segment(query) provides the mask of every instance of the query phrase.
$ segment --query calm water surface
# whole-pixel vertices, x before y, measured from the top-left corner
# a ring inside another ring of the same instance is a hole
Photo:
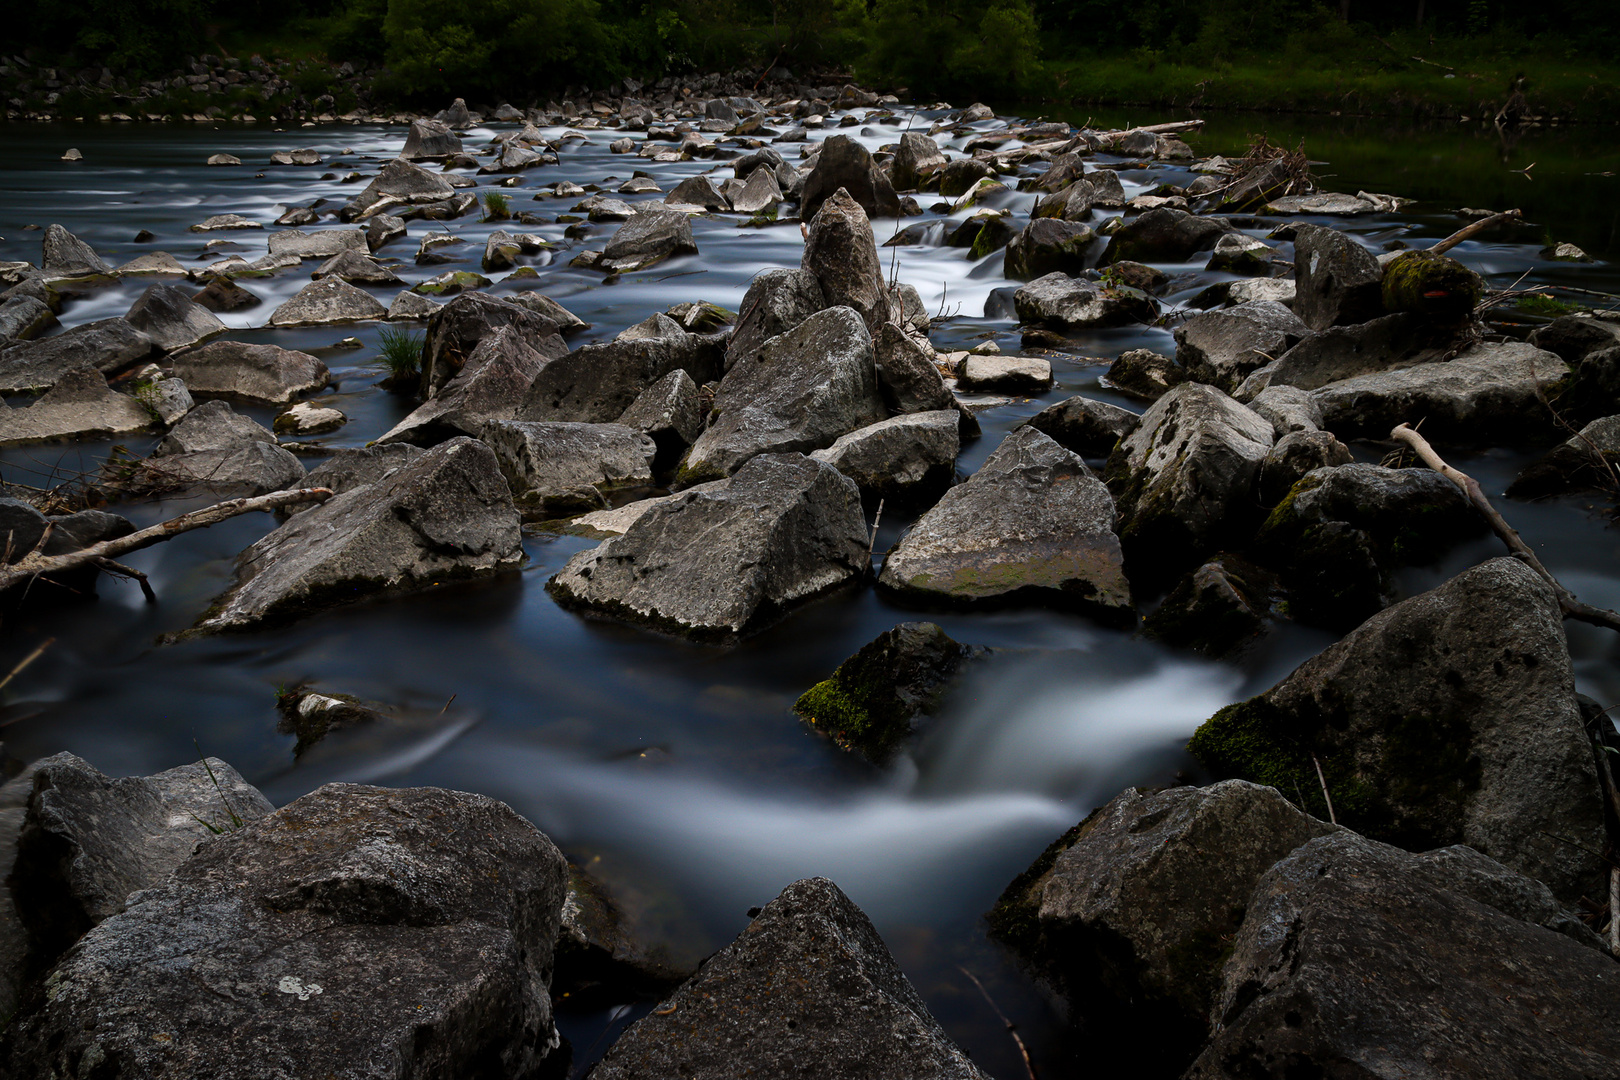
[[[1060,832],[1124,787],[1197,771],[1180,747],[1196,725],[1226,703],[1265,688],[1330,641],[1323,633],[1286,626],[1238,666],[1209,663],[1072,616],[1038,609],[932,615],[958,640],[1006,649],[905,758],[883,773],[853,761],[804,728],[789,710],[794,697],[881,630],[917,615],[862,587],[826,597],[730,650],[700,647],[563,612],[544,593],[544,580],[588,541],[531,535],[526,569],[491,583],[353,607],[277,630],[158,647],[158,635],[189,626],[229,582],[233,557],[274,525],[258,517],[231,521],[131,556],[162,598],[148,607],[133,584],[104,580],[99,602],[12,622],[0,638],[0,672],[50,637],[56,643],[0,696],[0,739],[16,759],[72,750],[112,775],[150,773],[210,754],[228,759],[280,805],[331,780],[450,786],[494,795],[529,817],[636,912],[641,932],[679,957],[699,958],[733,937],[754,907],[798,877],[828,875],[867,911],[950,1034],[1001,1080],[1025,1076],[1024,1065],[991,1005],[963,972],[972,971],[1019,1026],[1044,1077],[1067,1077],[1132,1056],[1122,1032],[1068,1033],[1037,990],[983,933],[980,917],[1009,879]],[[345,172],[371,173],[402,146],[404,128],[84,125],[0,125],[0,259],[40,260],[38,225],[63,222],[115,264],[156,249],[193,263],[215,237],[251,259],[264,252],[267,232],[193,235],[186,228],[212,214],[238,213],[268,224],[288,206],[352,196]],[[1612,267],[1551,265],[1536,254],[1547,237],[1574,242],[1602,260],[1620,253],[1615,212],[1620,155],[1607,129],[1531,133],[1513,147],[1478,129],[1401,130],[1384,123],[1226,115],[1191,140],[1202,153],[1239,153],[1251,132],[1306,146],[1336,190],[1393,192],[1421,200],[1404,213],[1339,222],[1371,246],[1430,243],[1459,227],[1457,207],[1524,208],[1528,224],[1453,252],[1496,284],[1557,282],[1620,292]],[[798,264],[803,243],[797,225],[742,230],[729,216],[693,220],[700,253],[605,285],[600,274],[567,268],[568,252],[534,260],[540,278],[495,284],[494,293],[536,287],[593,324],[574,344],[605,339],[680,300],[709,300],[734,310],[760,269]],[[316,400],[342,408],[351,422],[319,445],[359,447],[389,428],[409,406],[378,389],[377,325],[268,331],[261,322],[308,280],[309,265],[271,279],[242,279],[266,304],[223,317],[237,337],[316,352],[333,370],[335,386]],[[994,338],[1009,352],[1018,345],[999,253],[974,263],[960,248],[886,247],[883,256],[941,318],[932,335],[942,349]],[[1502,507],[1564,581],[1590,602],[1620,607],[1619,536],[1586,500]],[[1008,430],[1045,406],[1079,392],[1135,407],[1098,383],[1107,362],[1129,347],[1174,351],[1166,329],[1101,331],[1053,361],[1058,385],[1041,398],[1013,400],[981,414],[986,437],[965,447],[958,470],[971,474]],[[294,763],[291,737],[276,732],[275,690],[304,683],[399,705],[401,723],[334,736]],[[512,207],[554,217],[572,202],[530,197],[560,179],[612,188],[641,168],[667,189],[714,163],[655,164],[607,151],[616,133],[592,132],[588,143],[565,142],[559,165],[521,174]],[[409,236],[380,251],[408,282],[477,263],[491,226],[467,219],[410,225]],[[110,443],[5,450],[0,461],[6,479],[40,486],[101,465]],[[1582,691],[1620,702],[1615,636],[1572,624],[1569,638]],[[582,1063],[595,1058],[642,1006],[626,1014],[564,1010],[563,1025]],[[133,280],[84,295],[64,312],[65,326],[122,314],[149,281]],[[463,264],[416,268],[410,255],[430,230],[464,237]],[[1415,592],[1499,551],[1483,540],[1408,576]],[[1456,459],[1495,492],[1505,487],[1525,456],[1499,451]],[[1191,177],[1181,168],[1155,166],[1122,173],[1129,194]],[[1172,307],[1219,278],[1199,262],[1177,267]],[[315,168],[265,166],[272,151],[315,147],[328,163]],[[169,501],[116,508],[144,525],[190,507]],[[576,244],[556,225],[516,227],[576,248],[602,246],[613,225]],[[890,512],[877,533],[878,560],[909,521]],[[898,138],[897,126],[846,128],[874,148]],[[245,168],[205,168],[203,159],[219,151],[242,157]],[[1009,193],[993,203],[1027,213],[1034,196]],[[1097,115],[1097,124],[1166,120],[1166,116]],[[476,150],[509,124],[468,135]],[[156,440],[137,437],[122,444],[141,453]],[[57,160],[72,145],[85,161]],[[876,222],[881,243],[896,223]],[[334,347],[352,333],[360,349]]]

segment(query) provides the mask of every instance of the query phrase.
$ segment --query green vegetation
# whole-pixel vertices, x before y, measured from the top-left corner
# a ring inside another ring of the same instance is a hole
[[[494,191],[485,191],[482,196],[482,201],[484,209],[484,221],[489,222],[505,221],[510,219],[510,198],[506,194]]]
[[[423,336],[392,327],[384,327],[379,334],[379,355],[389,369],[391,380],[401,382],[419,379],[423,349]]]

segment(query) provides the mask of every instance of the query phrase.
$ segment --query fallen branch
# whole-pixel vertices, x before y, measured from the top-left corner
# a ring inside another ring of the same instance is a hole
[[[1523,220],[1519,208],[1494,214],[1478,220],[1445,238],[1428,249],[1435,254],[1442,254],[1498,223],[1509,220]]]
[[[1409,446],[1425,464],[1448,479],[1461,490],[1515,557],[1524,562],[1546,581],[1553,590],[1565,617],[1620,631],[1620,613],[1590,606],[1580,601],[1561,584],[1542,563],[1530,547],[1492,505],[1476,480],[1446,463],[1418,432],[1403,422],[1391,431],[1390,437]]]
[[[230,500],[183,515],[116,539],[101,542],[75,552],[46,556],[37,549],[15,563],[0,569],[0,591],[42,575],[55,574],[88,564],[95,565],[166,540],[182,533],[209,526],[246,513],[272,510],[304,502],[323,502],[334,494],[328,488],[305,488],[281,491],[255,497]],[[128,568],[119,567],[115,572],[142,578]]]
[[[958,965],[958,969],[974,984],[1006,1029],[1020,1052],[1029,1080],[1038,1080],[1028,1049],[1016,1029],[1016,1025],[1005,1015],[979,979],[964,966]]]
[[[0,690],[5,687],[23,671],[43,655],[57,639],[52,636],[44,641],[20,661],[0,682]]]

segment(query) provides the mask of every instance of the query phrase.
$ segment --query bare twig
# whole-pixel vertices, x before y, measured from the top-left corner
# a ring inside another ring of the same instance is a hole
[[[1611,867],[1609,889],[1609,907],[1610,911],[1609,930],[1609,948],[1611,953],[1620,955],[1620,867]]]
[[[974,984],[1006,1029],[1015,1043],[1022,1057],[1029,1080],[1038,1080],[1031,1058],[1025,1044],[1016,1030],[1016,1026],[1002,1011],[977,977],[964,966],[958,965],[959,970]]]
[[[875,514],[870,536],[867,555],[869,564],[871,559],[874,548],[885,500],[880,498]]]
[[[1336,818],[1329,791],[1321,765],[1314,753],[1312,757],[1327,807],[1330,823],[1336,825]]]
[[[4,689],[13,679],[39,659],[57,639],[53,637],[45,640],[20,661],[0,682],[0,690]]]
[[[105,572],[117,576],[130,578],[138,582],[142,591],[145,601],[150,604],[157,602],[157,598],[150,584],[148,577],[143,572],[108,558],[99,558],[92,560],[92,564]]]
[[[1565,617],[1620,631],[1620,613],[1587,605],[1579,600],[1562,585],[1541,562],[1534,552],[1491,504],[1476,480],[1446,463],[1426,440],[1404,422],[1391,431],[1391,438],[1407,445],[1431,468],[1443,475],[1461,490],[1515,557],[1526,563],[1551,586]]]
[[[1465,241],[1493,226],[1507,220],[1522,220],[1522,215],[1520,209],[1515,209],[1498,213],[1474,222],[1440,241],[1427,250],[1437,254],[1443,254]]]

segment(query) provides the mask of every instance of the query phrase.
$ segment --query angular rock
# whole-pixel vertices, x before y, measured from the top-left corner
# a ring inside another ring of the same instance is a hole
[[[1199,729],[1188,748],[1218,775],[1235,775],[1300,793],[1310,810],[1324,809],[1314,762],[1319,762],[1340,820],[1371,837],[1418,850],[1462,842],[1548,885],[1564,903],[1602,894],[1604,870],[1595,854],[1603,835],[1601,798],[1572,677],[1559,606],[1549,586],[1521,561],[1500,557],[1466,571],[1438,588],[1378,613],[1264,694],[1224,709]]]
[[[147,335],[158,349],[170,352],[197,343],[226,330],[226,326],[205,308],[195,302],[184,292],[172,285],[153,284],[137,299],[125,316],[130,325]]]
[[[615,422],[646,434],[654,440],[658,451],[654,465],[655,471],[663,472],[676,463],[685,450],[701,434],[704,424],[699,387],[684,369],[676,369],[647,387]]]
[[[263,230],[263,223],[236,214],[213,215],[200,223],[190,226],[188,231],[198,233],[221,231]]]
[[[1216,659],[1238,655],[1265,632],[1269,620],[1275,588],[1275,575],[1238,556],[1227,553],[1215,556],[1182,579],[1143,624],[1144,634],[1174,647],[1187,648]]]
[[[1320,430],[1322,415],[1315,401],[1307,391],[1288,385],[1268,386],[1247,403],[1251,409],[1272,423],[1274,431],[1279,439],[1292,432],[1308,432]]]
[[[331,604],[351,602],[380,594],[419,590],[450,581],[489,576],[517,566],[523,559],[518,514],[492,451],[475,440],[460,437],[434,447],[380,482],[339,495],[317,508],[300,513],[246,550],[237,561],[237,580],[195,628],[202,632],[247,629],[268,621],[298,617]]]
[[[1034,218],[1051,218],[1071,222],[1081,222],[1090,219],[1096,195],[1095,187],[1088,180],[1076,180],[1064,187],[1040,198],[1032,212]]]
[[[1106,374],[1106,384],[1135,398],[1153,401],[1164,395],[1172,387],[1186,380],[1186,373],[1172,360],[1146,349],[1134,349],[1121,354],[1110,366]]]
[[[939,188],[941,196],[948,198],[957,198],[967,193],[982,179],[993,178],[996,174],[994,169],[987,163],[975,158],[959,158],[948,163],[942,171]]]
[[[958,385],[962,390],[1028,394],[1041,393],[1051,388],[1053,380],[1051,362],[1042,358],[994,355],[978,355],[970,353],[963,362],[958,373]]]
[[[1131,589],[1125,577],[1119,541],[1112,528],[1116,509],[1107,489],[1080,458],[1034,428],[1014,429],[969,480],[950,489],[936,506],[923,515],[886,558],[878,583],[906,596],[957,603],[1039,600],[1086,609],[1111,619],[1132,618]]]
[[[723,342],[712,337],[690,334],[667,318],[669,336],[634,338],[593,344],[574,350],[546,365],[527,390],[514,418],[520,420],[608,423],[617,421],[645,390],[675,370],[684,370],[698,386],[720,378]]]
[[[1181,210],[1163,207],[1150,210],[1131,220],[1112,235],[1110,261],[1132,260],[1144,262],[1160,262],[1179,263],[1188,261],[1197,253],[1213,249],[1221,236],[1232,231],[1232,227],[1225,219],[1199,217]]]
[[[165,252],[153,252],[136,258],[117,267],[117,274],[122,277],[149,276],[174,277],[188,277],[190,272],[187,268],[171,255]]]
[[[656,446],[651,437],[623,425],[494,420],[484,426],[481,439],[494,451],[520,512],[531,519],[541,520],[608,508],[607,496],[619,489],[650,486]]]
[[[1051,217],[1036,217],[1006,247],[1005,275],[1010,279],[1028,281],[1052,273],[1077,274],[1086,269],[1090,261],[1089,254],[1097,238],[1089,226]]]
[[[0,446],[59,440],[110,436],[143,430],[154,425],[156,419],[145,406],[132,397],[112,390],[101,373],[90,367],[82,367],[63,374],[51,389],[26,408],[0,407]]]
[[[113,373],[147,358],[154,351],[152,339],[120,316],[73,327],[57,335],[10,345],[0,350],[0,393],[35,392],[48,389],[70,372],[85,366],[106,373]]]
[[[1270,301],[1259,301],[1219,311],[1194,315],[1175,328],[1176,360],[1196,380],[1213,385],[1230,394],[1254,371],[1278,358],[1312,332],[1302,321],[1284,305]]]
[[[745,463],[729,480],[692,489],[643,513],[623,534],[573,558],[546,586],[559,603],[681,634],[723,640],[755,628],[797,604],[867,572],[867,533],[857,486],[828,465],[794,454],[762,454]]]
[[[566,861],[548,840],[504,805],[484,796],[422,788],[397,790],[333,783],[248,826],[207,842],[169,878],[93,930],[53,973],[53,995],[14,1027],[10,1074],[22,1080],[74,1074],[87,1058],[110,1080],[159,1075],[239,1080],[295,1074],[313,1059],[332,1077],[394,1076],[414,1080],[491,1071],[507,1077],[534,1078],[557,1041],[547,989],[566,882]]]
[[[904,500],[937,495],[950,485],[960,444],[958,411],[954,409],[902,414],[842,435],[825,449],[815,451],[810,455],[813,460],[825,461],[856,482],[865,497]]]
[[[402,219],[385,213],[379,213],[369,219],[365,232],[367,247],[373,253],[392,241],[405,236],[407,232],[406,224]]]
[[[797,327],[764,343],[755,355],[739,360],[720,382],[707,430],[695,441],[682,464],[677,480],[681,487],[730,475],[754,455],[812,451],[828,446],[841,435],[882,419],[885,414],[875,380],[873,344],[859,313],[850,307],[831,307],[812,316]]]
[[[1313,429],[1283,432],[1262,462],[1258,485],[1258,495],[1263,506],[1275,506],[1283,500],[1299,481],[1316,469],[1349,464],[1354,460],[1350,450],[1329,432]]]
[[[1295,228],[1295,265],[1296,297],[1293,309],[1310,328],[1321,331],[1331,326],[1365,322],[1384,313],[1381,298],[1382,270],[1373,254],[1355,240],[1338,231],[1320,226],[1304,224]]]
[[[576,315],[551,298],[537,292],[529,291],[521,291],[501,297],[507,302],[518,305],[552,320],[557,325],[559,334],[568,335],[589,328],[590,324],[586,323]]]
[[[33,297],[20,295],[6,300],[0,304],[0,343],[7,344],[33,339],[57,324],[57,318],[48,305]]]
[[[907,132],[902,135],[891,165],[892,186],[898,190],[912,191],[921,188],[926,180],[946,167],[947,162],[937,143],[926,135],[915,132]]]
[[[55,279],[112,274],[114,269],[97,254],[91,246],[57,223],[46,227],[42,240],[42,256],[41,271],[45,277]]]
[[[1620,322],[1590,316],[1564,315],[1543,326],[1539,327],[1529,335],[1529,343],[1539,348],[1554,353],[1571,365],[1575,365],[1592,353],[1620,345]]]
[[[1620,464],[1620,415],[1602,418],[1584,426],[1578,433],[1529,464],[1513,481],[1506,493],[1510,498],[1535,499],[1576,492],[1607,490],[1613,481],[1613,469]]]
[[[800,218],[809,221],[816,216],[825,201],[842,189],[850,199],[861,207],[867,217],[899,217],[899,201],[891,182],[876,166],[869,151],[857,141],[845,135],[834,135],[826,139],[800,197]]]
[[[1019,288],[1014,296],[1015,311],[1021,323],[1061,330],[1075,328],[1094,329],[1129,325],[1154,321],[1158,316],[1158,305],[1152,298],[1136,289],[1122,286],[1104,287],[1092,282],[1073,278],[1058,271],[1039,278]]]
[[[275,444],[274,433],[250,418],[237,413],[224,401],[214,400],[195,407],[159,442],[154,453],[158,455],[179,455],[208,451],[232,450],[264,443]]]
[[[401,205],[418,205],[447,199],[454,195],[456,190],[448,178],[428,171],[409,162],[396,159],[386,163],[368,186],[341,209],[339,217],[345,221],[361,220]]]
[[[689,218],[686,214],[671,210],[648,210],[635,214],[620,227],[608,241],[597,264],[598,268],[619,273],[645,269],[674,256],[696,254],[698,249],[693,237]]]
[[[1277,253],[1271,246],[1248,235],[1234,232],[1223,235],[1218,240],[1205,269],[1209,271],[1220,271],[1248,275],[1270,275],[1277,263]]]
[[[387,309],[371,295],[343,280],[335,278],[312,282],[272,312],[268,324],[275,326],[320,325],[387,318]]]
[[[932,411],[954,407],[955,399],[933,361],[932,354],[899,327],[885,322],[875,343],[876,378],[885,406],[889,412],[897,414]]]
[[[736,212],[752,214],[771,213],[783,200],[783,194],[773,171],[762,164],[750,175],[742,188],[731,195],[732,207]]]
[[[327,488],[338,494],[376,483],[387,478],[399,469],[426,453],[422,448],[406,443],[393,443],[359,448],[340,448],[335,450],[328,461],[308,473],[304,481],[306,486]]]
[[[429,399],[459,373],[485,337],[502,327],[512,326],[534,351],[552,359],[568,352],[554,321],[524,305],[491,296],[469,294],[458,297],[434,311],[428,322],[423,348],[421,393]]]
[[[860,314],[870,336],[875,340],[890,312],[890,300],[871,225],[866,213],[847,192],[834,191],[818,204],[819,209],[810,223],[800,267],[816,277],[827,307],[848,306]]]
[[[277,415],[273,423],[276,433],[298,437],[328,433],[342,427],[347,421],[346,415],[338,409],[319,406],[312,402],[298,402]]]
[[[764,270],[753,279],[740,307],[737,324],[726,346],[725,366],[728,371],[740,357],[754,354],[766,340],[793,329],[813,314],[829,306],[816,275],[807,269],[777,269]]]
[[[398,285],[404,284],[395,273],[359,250],[350,248],[340,252],[324,262],[311,276],[314,281],[333,277],[353,284]]]
[[[1410,314],[1393,314],[1350,326],[1337,326],[1306,336],[1272,362],[1254,371],[1235,394],[1241,400],[1248,400],[1267,386],[1282,385],[1311,390],[1360,375],[1379,372],[1440,358],[1441,352],[1432,348],[1438,341],[1421,318]]]
[[[518,326],[506,325],[481,338],[461,370],[432,397],[376,440],[379,445],[403,441],[427,447],[462,434],[480,437],[486,423],[511,419],[533,380],[550,358],[530,347]]]
[[[230,449],[211,449],[150,457],[133,461],[110,460],[101,473],[102,486],[125,497],[163,495],[191,497],[206,494],[219,499],[255,496],[299,486],[306,473],[298,458],[269,440]]]
[[[1031,427],[1050,437],[1065,449],[1083,457],[1108,457],[1118,442],[1133,432],[1141,419],[1138,415],[1118,406],[1081,396],[1074,396],[1047,408],[1020,426]]]
[[[249,309],[261,305],[262,299],[247,289],[226,277],[215,277],[193,298],[196,303],[213,312],[227,312]]]
[[[194,393],[219,395],[235,399],[274,404],[285,404],[304,394],[315,392],[328,386],[330,374],[324,362],[313,356],[271,345],[229,341],[219,341],[172,355],[166,364]]]
[[[696,206],[706,211],[725,213],[731,210],[731,202],[716,190],[708,177],[699,175],[684,179],[665,195],[664,204],[671,206]]]
[[[364,232],[357,229],[329,229],[307,233],[295,228],[273,233],[269,236],[268,247],[270,256],[286,256],[301,259],[317,258],[325,260],[348,250],[363,252],[369,251]]]

